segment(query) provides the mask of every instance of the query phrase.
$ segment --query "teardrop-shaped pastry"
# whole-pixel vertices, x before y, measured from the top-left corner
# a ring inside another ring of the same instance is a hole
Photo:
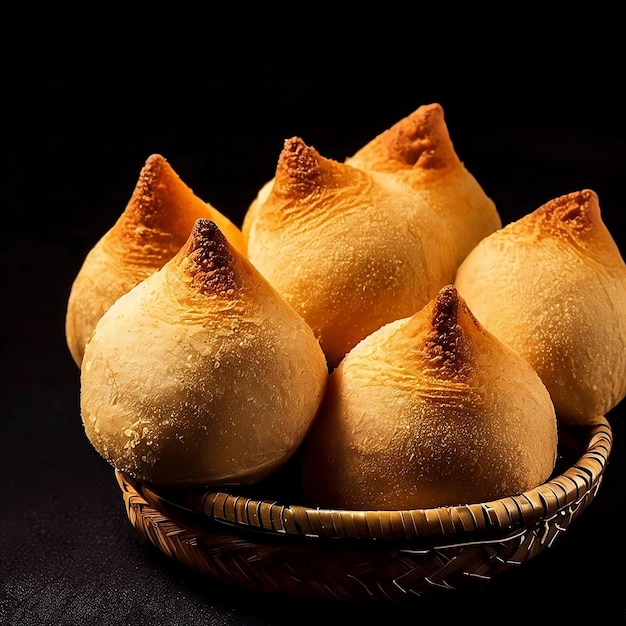
[[[412,314],[432,298],[443,285],[453,280],[456,267],[456,253],[451,237],[442,220],[409,185],[388,175],[375,172],[368,173],[322,156],[295,136],[286,141],[278,161],[275,179],[268,197],[260,207],[249,233],[247,253],[250,260],[275,288],[305,319],[319,339],[330,366],[334,367],[352,346],[384,323]]]
[[[176,253],[188,238],[195,220],[199,218],[206,218],[214,221],[233,245],[242,253],[245,248],[241,231],[214,207],[199,198],[179,177],[165,158],[158,154],[153,154],[146,160],[128,204],[116,222],[96,243],[88,253],[72,285],[66,312],[66,337],[69,349],[77,365],[81,365],[84,349],[99,319],[117,298],[159,268]]]
[[[302,441],[321,402],[328,374],[324,355],[310,328],[226,239],[213,222],[202,219],[197,221],[187,242],[170,261],[117,300],[100,319],[86,348],[81,373],[81,412],[86,434],[100,455],[122,471],[148,483],[160,485],[247,483],[266,477],[290,457]]]
[[[556,198],[484,239],[468,256],[458,270],[455,285],[483,326],[526,358],[537,371],[551,394],[559,418],[574,425],[592,423],[616,406],[626,396],[626,265],[614,240],[601,218],[598,196],[593,190],[585,189]]]
[[[331,374],[322,407],[303,445],[302,478],[305,501],[310,506],[364,510],[390,510],[457,505],[486,501],[516,494],[543,484],[554,469],[557,449],[557,422],[550,396],[535,371],[524,359],[481,327],[451,284],[412,317],[391,322],[357,344]]]
[[[420,107],[377,136],[346,160],[347,164],[363,169],[390,173],[400,178],[419,192],[425,199],[446,221],[456,240],[459,264],[473,247],[486,236],[501,227],[501,219],[494,203],[486,194],[481,186],[460,160],[455,150],[445,121],[443,108],[438,102]]]

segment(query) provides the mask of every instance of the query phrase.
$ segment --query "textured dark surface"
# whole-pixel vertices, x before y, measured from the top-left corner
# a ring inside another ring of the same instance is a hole
[[[342,159],[420,104],[440,101],[458,154],[496,203],[505,223],[517,218],[556,196],[589,186],[598,193],[604,220],[625,255],[626,151],[622,81],[617,79],[617,44],[603,24],[601,43],[592,45],[586,36],[595,26],[583,15],[571,30],[559,24],[506,45],[507,25],[481,34],[468,25],[468,37],[450,58],[441,51],[453,44],[444,19],[414,21],[388,45],[373,34],[323,43],[319,33],[278,33],[283,52],[271,53],[259,45],[242,54],[231,39],[211,55],[203,46],[175,60],[164,47],[176,32],[156,33],[144,24],[147,41],[139,56],[127,57],[120,47],[127,33],[110,32],[92,48],[54,28],[30,63],[10,64],[5,68],[1,184],[3,216],[1,258],[2,328],[0,383],[0,619],[1,625],[294,624],[305,617],[310,621],[399,622],[509,622],[578,624],[591,615],[597,624],[623,624],[626,620],[625,582],[626,408],[623,401],[609,416],[614,432],[613,450],[602,487],[595,500],[550,549],[523,566],[463,590],[416,599],[411,608],[367,607],[270,597],[208,581],[142,543],[127,519],[121,494],[112,471],[88,444],[79,418],[79,374],[64,342],[64,314],[71,283],[89,249],[124,209],[146,157],[161,152],[193,191],[238,222],[260,186],[271,177],[283,140],[297,134],[327,157]],[[201,35],[209,39],[221,28],[215,21]],[[435,42],[426,41],[423,30],[436,31]],[[278,34],[264,31],[263,45]],[[35,35],[30,29],[22,34],[25,42]]]

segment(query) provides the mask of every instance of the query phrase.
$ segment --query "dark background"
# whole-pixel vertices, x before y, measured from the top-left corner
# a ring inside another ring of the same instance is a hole
[[[621,47],[611,33],[612,16],[575,15],[569,24],[526,30],[511,41],[508,28],[519,16],[495,17],[494,26],[479,32],[467,22],[452,33],[444,16],[435,21],[400,13],[363,31],[303,32],[307,19],[296,29],[261,29],[259,41],[244,50],[226,33],[220,46],[203,46],[223,29],[214,19],[188,31],[195,18],[154,31],[144,24],[145,43],[129,54],[120,46],[134,34],[107,30],[95,44],[88,35],[68,42],[66,32],[53,32],[42,45],[41,32],[24,31],[19,47],[36,46],[34,59],[18,65],[5,53],[1,196],[3,212],[1,260],[2,332],[0,447],[0,624],[153,624],[292,624],[307,616],[310,621],[378,620],[499,621],[513,619],[550,624],[579,624],[589,615],[602,625],[626,622],[624,513],[626,442],[624,401],[609,416],[616,438],[603,485],[594,503],[550,549],[505,576],[464,589],[419,599],[406,606],[344,606],[252,594],[199,577],[141,543],[129,523],[113,473],[90,446],[82,429],[79,410],[79,373],[64,343],[64,313],[71,284],[87,252],[124,209],[146,157],[159,151],[195,193],[239,223],[259,187],[271,177],[284,139],[297,134],[325,156],[341,160],[421,104],[441,102],[456,151],[496,204],[506,224],[557,196],[588,187],[599,193],[603,217],[624,255],[626,145]],[[175,56],[174,36],[200,44]]]

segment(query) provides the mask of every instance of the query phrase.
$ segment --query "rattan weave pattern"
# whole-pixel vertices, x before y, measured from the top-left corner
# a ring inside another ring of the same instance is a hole
[[[379,600],[397,601],[443,589],[454,589],[477,579],[487,579],[519,566],[552,545],[594,499],[600,487],[612,444],[612,432],[607,420],[579,433],[580,457],[542,486],[520,495],[473,505],[399,511],[329,511],[260,500],[214,491],[187,500],[180,507],[160,497],[158,493],[116,471],[129,520],[143,538],[171,558],[213,578],[251,590],[343,601]]]

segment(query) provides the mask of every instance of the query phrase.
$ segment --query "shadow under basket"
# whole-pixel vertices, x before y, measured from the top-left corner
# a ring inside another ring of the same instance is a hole
[[[261,496],[253,493],[259,486],[228,491],[184,490],[158,490],[145,485],[116,470],[116,476],[124,498],[128,518],[141,537],[174,560],[219,581],[256,591],[320,599],[347,601],[397,601],[443,589],[456,589],[473,581],[488,579],[519,566],[551,546],[596,497],[612,448],[612,431],[607,419],[590,427],[571,428],[560,426],[558,461],[551,479],[539,487],[511,497],[470,505],[391,511],[359,511],[320,509],[285,503],[298,500]]]

